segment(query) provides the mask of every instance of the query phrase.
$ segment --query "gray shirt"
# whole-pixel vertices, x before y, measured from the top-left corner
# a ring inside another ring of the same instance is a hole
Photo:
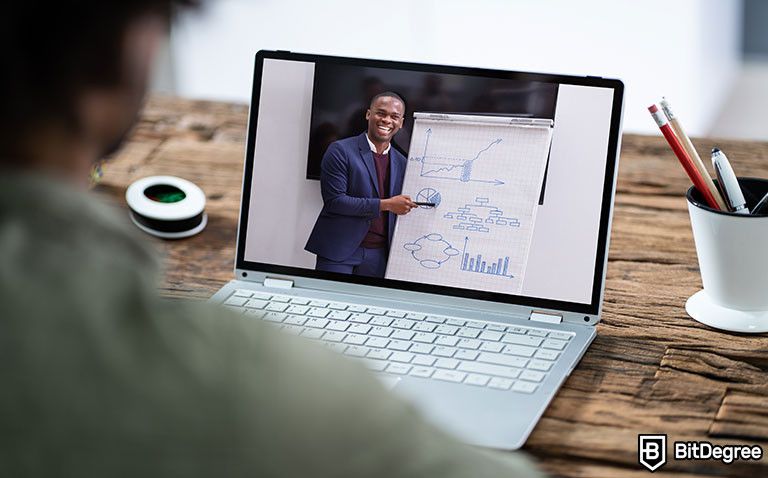
[[[463,445],[424,422],[412,408],[390,394],[359,365],[316,345],[285,335],[259,322],[204,303],[162,300],[157,293],[159,270],[153,255],[119,213],[99,203],[97,198],[50,179],[3,172],[0,178],[0,374],[0,476],[219,477],[227,476],[292,477],[467,477],[540,476],[522,455],[485,451]]]

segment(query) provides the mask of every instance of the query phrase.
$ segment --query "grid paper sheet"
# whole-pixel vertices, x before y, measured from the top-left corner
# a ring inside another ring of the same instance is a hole
[[[414,113],[415,121],[402,193],[410,196],[414,201],[435,203],[436,207],[420,207],[397,219],[385,278],[512,294],[518,294],[522,286],[553,128],[553,120],[470,115]]]

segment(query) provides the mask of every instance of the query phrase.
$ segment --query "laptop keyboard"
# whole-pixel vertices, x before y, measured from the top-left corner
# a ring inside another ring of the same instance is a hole
[[[300,297],[238,289],[223,302],[225,306],[239,312],[274,324],[287,332],[323,342],[328,347],[349,357],[360,358],[372,371],[431,379],[530,394],[536,391],[575,334],[539,328],[511,326],[501,323],[485,322],[349,303],[331,302]]]

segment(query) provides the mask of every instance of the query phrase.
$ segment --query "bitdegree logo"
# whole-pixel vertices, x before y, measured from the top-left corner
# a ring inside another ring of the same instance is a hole
[[[677,460],[719,460],[726,464],[741,460],[747,461],[752,460],[759,461],[763,456],[763,448],[757,445],[715,445],[706,441],[695,441],[691,442],[674,442],[674,458]]]

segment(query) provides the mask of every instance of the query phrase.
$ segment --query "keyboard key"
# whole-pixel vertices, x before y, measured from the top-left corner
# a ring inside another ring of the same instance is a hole
[[[389,326],[393,321],[393,319],[381,316],[377,316],[372,318],[369,322],[372,325],[385,326]]]
[[[502,332],[506,331],[506,326],[498,324],[487,324],[486,327],[487,330]]]
[[[305,324],[306,326],[316,328],[325,328],[325,326],[330,322],[326,319],[314,318],[310,318]]]
[[[520,369],[476,362],[461,362],[458,367],[458,370],[469,372],[503,377],[508,378],[517,378],[520,373]]]
[[[319,339],[324,335],[325,331],[321,329],[306,329],[300,334],[304,337],[312,339]]]
[[[395,319],[391,324],[392,327],[402,329],[411,329],[416,323],[413,321],[406,319]]]
[[[535,392],[535,391],[538,386],[534,383],[521,381],[517,381],[513,384],[512,389],[513,391],[525,393],[531,393]]]
[[[310,317],[325,318],[331,311],[328,309],[316,307],[311,307],[307,313],[307,315],[312,316]]]
[[[375,359],[386,360],[392,353],[391,351],[383,349],[371,349],[368,353],[367,358],[371,359]]]
[[[418,377],[427,378],[431,376],[434,371],[432,368],[423,366],[414,366],[410,371],[409,375]]]
[[[331,330],[338,331],[346,331],[346,329],[351,325],[347,322],[334,320],[332,320],[328,322],[330,323],[324,328]]]
[[[376,315],[385,315],[387,311],[386,309],[371,307],[369,307],[367,311],[369,314]]]
[[[284,312],[289,306],[288,304],[282,303],[269,303],[265,308],[265,310],[280,312]]]
[[[365,357],[369,350],[367,347],[354,345],[349,347],[345,350],[344,354],[349,356],[358,357]]]
[[[424,354],[430,354],[435,347],[429,344],[419,343],[414,343],[409,350],[409,351],[413,353]]]
[[[458,327],[464,326],[466,322],[464,320],[452,318],[447,318],[445,322],[446,324],[454,326],[460,326]]]
[[[227,299],[224,303],[224,305],[230,305],[238,307],[243,306],[248,302],[248,298],[244,297],[238,297],[234,296]]]
[[[565,341],[554,339],[547,339],[542,343],[542,347],[550,349],[563,350],[568,343]]]
[[[333,310],[346,310],[347,308],[347,304],[340,303],[336,302],[331,302],[333,303],[328,304],[328,308],[332,309]]]
[[[546,373],[530,370],[525,370],[521,372],[519,379],[526,380],[536,382],[540,382],[545,377]]]
[[[459,350],[455,353],[454,358],[461,360],[476,360],[479,355],[479,353],[473,350]]]
[[[386,372],[403,375],[408,373],[411,369],[411,365],[406,364],[402,363],[392,363],[386,368]]]
[[[284,323],[289,324],[302,326],[307,320],[307,318],[303,316],[291,315],[289,315],[284,321]]]
[[[259,309],[246,309],[245,314],[247,316],[261,319],[262,318],[267,314],[267,311],[266,311]]]
[[[370,337],[366,343],[367,346],[372,347],[378,347],[383,348],[387,346],[389,342],[389,339],[385,338],[377,337]]]
[[[425,318],[426,321],[439,324],[443,324],[445,322],[445,318],[443,317],[436,316],[432,315],[430,315]]]
[[[514,344],[518,345],[522,345],[534,347],[538,347],[542,343],[543,339],[542,338],[525,335],[505,334],[503,338],[502,337],[502,342]]]
[[[491,377],[485,375],[473,374],[468,374],[464,382],[464,383],[477,386],[485,386],[490,381]]]
[[[371,360],[369,356],[363,362],[365,366],[374,371],[383,371],[388,366],[388,362],[381,360]]]
[[[371,326],[364,324],[351,324],[347,331],[351,333],[364,334],[368,334],[371,329]]]
[[[290,296],[278,295],[273,295],[271,299],[272,302],[276,302],[287,303],[292,299]]]
[[[358,305],[349,305],[347,308],[348,311],[355,313],[363,313],[367,311],[367,307]]]
[[[451,369],[455,369],[459,365],[460,361],[450,358],[440,358],[435,362],[435,366],[440,368]]]
[[[480,354],[477,361],[512,367],[525,367],[528,360],[521,357],[484,352]]]
[[[471,320],[467,320],[465,325],[468,327],[473,328],[481,329],[485,328],[485,322],[475,321]]]
[[[553,364],[553,362],[535,359],[533,359],[528,363],[528,368],[535,370],[545,371],[549,371],[549,370]]]
[[[407,340],[411,340],[415,334],[414,332],[407,330],[395,330],[391,336],[392,339]]]
[[[348,345],[342,343],[330,342],[325,342],[324,345],[328,348],[338,353],[344,353],[345,351],[348,347]]]
[[[300,305],[308,305],[310,302],[310,300],[303,298],[295,297],[291,299],[290,303]]]
[[[320,300],[312,300],[309,305],[313,307],[325,308],[329,306],[328,302]]]
[[[351,315],[351,316],[348,320],[352,322],[361,323],[368,323],[372,317],[370,314],[360,313],[355,313]]]
[[[349,312],[336,310],[332,310],[332,311],[328,316],[328,318],[332,319],[341,320],[347,320],[350,316],[351,315]]]
[[[530,347],[519,345],[515,345],[511,344],[504,347],[503,353],[510,355],[516,355],[526,357],[532,357],[534,353],[535,353],[537,349]]]
[[[264,300],[255,299],[251,299],[244,305],[249,308],[260,309],[262,309],[269,304],[268,303],[268,302]]]
[[[419,322],[415,324],[412,330],[422,332],[432,332],[436,329],[436,325],[431,323],[425,322]]]
[[[253,291],[242,289],[238,289],[234,291],[233,296],[250,298],[253,294]]]
[[[504,334],[500,332],[494,331],[485,330],[480,334],[478,338],[482,340],[491,341],[500,341]]]
[[[387,347],[389,349],[395,350],[404,351],[408,350],[411,346],[411,342],[403,340],[391,340]]]
[[[469,339],[463,338],[465,339],[460,339],[458,343],[457,342],[457,347],[461,348],[477,350],[481,346],[482,342],[476,339]]]
[[[224,307],[230,310],[234,313],[239,315],[244,313],[248,310],[252,310],[250,309],[243,309],[245,308],[229,305],[224,305]]]
[[[447,335],[455,335],[459,330],[459,328],[455,326],[447,325],[439,325],[435,330],[436,333]]]
[[[415,313],[408,313],[406,316],[406,318],[414,320],[418,320],[421,321],[425,319],[427,317],[423,314]]]
[[[540,329],[529,329],[528,334],[532,336],[542,337],[546,337],[548,333],[546,330]]]
[[[388,337],[393,333],[394,329],[388,327],[376,326],[374,327],[373,327],[369,334],[373,336],[382,337]]]
[[[434,357],[426,355],[416,355],[412,362],[415,365],[431,366],[435,363],[437,359]]]
[[[483,342],[479,350],[490,352],[499,353],[504,349],[505,345],[501,343],[497,342]]]
[[[437,345],[448,346],[455,346],[459,341],[460,340],[456,337],[450,336],[438,336],[434,343]]]
[[[355,345],[363,345],[369,338],[365,335],[361,335],[348,333],[346,337],[345,337],[343,341],[348,344]]]
[[[286,325],[282,327],[283,332],[284,331],[295,335],[298,335],[302,333],[304,329],[302,327],[294,325]]]
[[[258,292],[254,291],[251,296],[252,299],[266,300],[270,300],[272,297],[272,295],[268,293]]]
[[[459,337],[470,338],[474,339],[478,337],[480,335],[480,331],[476,329],[462,328],[464,329],[459,330],[457,334],[455,334]]]
[[[388,360],[395,362],[409,363],[414,359],[415,355],[412,353],[401,351],[397,351],[392,353]]]
[[[536,351],[535,356],[536,358],[546,360],[556,360],[560,353],[552,350],[544,349],[540,349]]]
[[[306,314],[309,309],[309,307],[308,306],[300,305],[292,305],[289,307],[287,307],[286,312],[292,314],[296,314],[301,315]]]
[[[522,327],[510,326],[511,327],[507,327],[507,331],[514,334],[525,334],[531,329],[527,329]]]
[[[440,346],[436,346],[438,347],[435,347],[432,353],[433,355],[441,357],[452,357],[456,351],[457,350],[449,347]]]
[[[569,340],[573,337],[573,334],[569,333],[561,332],[550,332],[548,336],[549,338],[568,341]]]
[[[263,318],[263,320],[265,320],[271,322],[279,323],[283,321],[287,316],[287,314],[278,312],[267,312]]]
[[[436,334],[423,332],[419,332],[414,335],[412,339],[414,342],[427,343],[432,343],[436,340],[438,336]]]
[[[385,315],[396,318],[403,318],[407,315],[405,311],[393,310],[388,310]]]
[[[487,385],[490,387],[502,390],[509,390],[513,384],[513,380],[497,377],[492,377]]]
[[[331,342],[340,342],[345,338],[346,334],[346,333],[342,332],[332,331],[327,331],[323,337],[323,340]]]
[[[466,375],[465,373],[452,370],[435,370],[431,378],[452,382],[459,383],[463,381]]]

